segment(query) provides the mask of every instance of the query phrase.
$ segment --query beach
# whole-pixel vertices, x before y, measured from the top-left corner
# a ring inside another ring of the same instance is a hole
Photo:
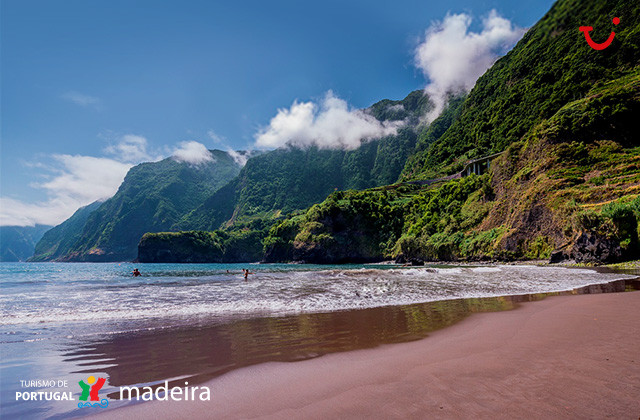
[[[406,343],[384,345],[377,348],[330,354],[314,359],[291,363],[266,363],[235,370],[205,383],[211,390],[211,400],[206,402],[192,401],[175,402],[157,401],[129,406],[107,412],[95,418],[124,419],[195,418],[471,418],[637,418],[640,414],[640,330],[637,321],[640,315],[640,291],[624,293],[590,294],[575,296],[553,296],[537,302],[524,303],[512,311],[474,314],[452,326],[431,333],[424,339]]]
[[[502,395],[490,386],[510,388],[499,381],[507,372],[529,367],[528,352],[541,353],[535,344],[548,342],[546,335],[519,344],[527,353],[493,357],[516,360],[507,366],[473,358],[487,349],[500,348],[506,337],[529,334],[531,327],[527,312],[555,301],[580,302],[583,296],[612,296],[635,295],[621,291],[640,289],[637,273],[618,273],[594,269],[512,265],[399,267],[391,265],[304,266],[283,264],[253,265],[251,279],[245,282],[237,265],[205,264],[138,264],[143,276],[131,277],[131,264],[83,264],[81,277],[73,264],[7,264],[0,265],[0,281],[3,285],[0,350],[3,356],[0,366],[0,409],[3,417],[29,419],[67,419],[99,414],[106,416],[180,418],[185,410],[195,417],[246,418],[272,413],[274,418],[285,417],[295,407],[294,417],[341,415],[352,417],[378,411],[386,416],[422,416],[430,410],[427,401],[443,409],[464,406],[451,398]],[[204,403],[194,402],[142,401],[121,394],[122,389],[153,389],[157,400],[165,398],[168,388],[179,390],[206,386],[211,399]],[[79,404],[82,381],[89,383],[104,377],[99,393],[100,407]],[[633,353],[615,350],[626,332],[638,331],[633,324],[618,324],[609,332],[622,331],[622,337],[613,339],[583,332],[594,343],[612,342],[612,357]],[[472,377],[482,381],[479,389],[465,388]],[[557,319],[571,320],[559,303]],[[627,310],[616,303],[614,310],[634,316],[633,308]],[[67,401],[51,399],[55,392],[70,396]],[[447,355],[462,361],[454,370]],[[547,358],[537,362],[544,371]],[[465,366],[477,367],[477,371],[463,370]],[[512,324],[501,325],[516,315]],[[384,376],[404,372],[400,377]],[[566,330],[579,330],[571,324]]]

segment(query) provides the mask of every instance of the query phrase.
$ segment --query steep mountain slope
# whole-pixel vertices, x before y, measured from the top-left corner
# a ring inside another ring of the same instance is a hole
[[[92,212],[96,210],[102,205],[102,201],[97,201],[79,209],[68,219],[59,225],[48,230],[37,243],[33,255],[28,261],[42,261],[53,260],[62,256],[78,241],[88,218]]]
[[[395,182],[415,146],[419,128],[419,118],[430,109],[431,104],[422,91],[414,91],[401,101],[382,100],[366,110],[379,120],[406,121],[405,127],[399,130],[398,135],[364,143],[356,150],[322,150],[314,147],[306,149],[292,148],[275,150],[250,159],[235,180],[214,194],[195,210],[174,226],[173,230],[183,229],[214,230],[222,226],[257,218],[271,219],[298,209],[302,209],[321,201],[334,190],[363,189]]]
[[[276,223],[263,241],[265,261],[347,262],[380,260],[384,258],[413,259],[533,259],[553,257],[590,262],[610,261],[638,255],[640,207],[640,141],[636,124],[640,113],[640,3],[628,0],[597,2],[585,0],[560,0],[523,38],[516,47],[483,75],[466,98],[454,98],[441,116],[418,135],[414,154],[408,158],[400,180],[435,178],[460,171],[469,159],[505,151],[493,161],[487,174],[431,184],[403,183],[361,191],[335,191],[323,202]],[[322,183],[312,183],[305,170],[309,157],[300,154],[289,168],[265,164],[247,168],[234,185],[224,189],[189,217],[197,216],[199,229],[214,229],[227,222],[254,216],[265,217],[312,201],[301,191],[308,187],[313,195],[340,188],[341,175],[331,163],[335,156],[325,156],[309,170],[323,175]],[[594,26],[593,37],[604,38],[615,28],[616,38],[608,49],[597,51],[587,45],[579,26]],[[280,176],[269,177],[268,171],[300,174],[301,183],[281,185]],[[218,251],[218,258],[224,258],[224,248],[213,236],[210,242]],[[255,183],[250,174],[264,174],[265,184]],[[172,245],[167,237],[164,244],[152,241],[158,249]],[[322,164],[335,170],[316,172]],[[612,17],[620,17],[620,24],[614,28]],[[288,193],[302,199],[293,204]],[[393,106],[378,109],[393,112]],[[278,207],[269,207],[268,203],[279,203]]]
[[[567,103],[584,97],[595,85],[619,78],[640,62],[640,49],[638,45],[640,34],[640,9],[637,1],[623,0],[606,1],[560,0],[554,4],[548,13],[528,31],[514,49],[498,61],[479,79],[463,105],[460,116],[440,138],[427,140],[434,143],[432,147],[425,147],[419,142],[419,152],[409,160],[403,174],[403,179],[430,177],[437,173],[453,173],[468,159],[504,150],[510,144],[519,140],[536,125],[552,116]],[[616,34],[613,43],[606,50],[596,51],[588,46],[582,33],[577,29],[581,26],[592,26],[594,39],[605,39],[614,29]],[[629,133],[614,131],[620,141],[628,140]],[[612,17],[620,17],[620,23],[615,27],[612,22]]]
[[[23,227],[21,226],[0,226],[0,262],[7,262],[24,261],[33,255],[35,246],[45,232],[51,228],[51,226],[41,225]]]
[[[88,216],[77,241],[61,243],[56,247],[56,256],[35,255],[35,259],[55,259],[65,261],[113,261],[134,259],[137,254],[137,244],[144,233],[169,230],[173,224],[218,189],[239,174],[240,166],[228,153],[217,150],[211,151],[214,160],[195,165],[169,158],[158,162],[141,164],[131,169],[116,194],[102,204]]]
[[[640,251],[640,135],[628,140],[623,134],[633,131],[640,112],[640,68],[628,75],[594,88],[586,98],[568,103],[551,118],[542,122],[523,140],[510,145],[504,154],[495,159],[488,173],[430,186],[400,184],[359,192],[335,193],[322,203],[273,227],[265,242],[265,261],[296,261],[316,262],[373,261],[387,258],[435,260],[478,259],[528,259],[549,258],[556,249],[554,260],[572,258],[579,262],[609,262],[636,257]],[[622,134],[623,142],[613,140]]]
[[[488,174],[427,186],[403,184],[359,192],[334,193],[324,202],[273,227],[264,242],[266,261],[297,260],[311,262],[371,261],[385,258],[414,259],[508,259],[569,258],[582,262],[604,262],[633,257],[639,254],[640,186],[640,136],[636,127],[640,112],[640,4],[632,1],[599,2],[560,0],[508,55],[496,63],[478,82],[458,111],[454,105],[452,123],[440,136],[423,134],[418,142],[416,154],[408,160],[403,178],[425,178],[459,170],[468,158],[505,150],[492,164]],[[613,15],[621,18],[614,43],[607,50],[596,51],[588,47],[578,26],[594,25],[594,33],[609,34]]]

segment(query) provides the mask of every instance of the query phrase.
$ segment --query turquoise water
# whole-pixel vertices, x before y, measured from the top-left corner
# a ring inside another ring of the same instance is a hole
[[[0,267],[0,350],[2,354],[0,378],[2,418],[65,418],[89,414],[76,406],[78,401],[17,401],[16,392],[40,390],[71,392],[77,400],[80,390],[77,382],[95,374],[107,377],[104,396],[114,392],[115,386],[131,385],[203,373],[197,370],[229,369],[214,361],[216,353],[200,351],[204,334],[207,346],[225,356],[225,362],[239,358],[242,351],[233,348],[240,342],[227,336],[242,335],[245,344],[256,336],[250,355],[257,357],[267,348],[275,355],[286,334],[289,346],[296,347],[295,340],[302,340],[299,329],[305,327],[299,320],[306,314],[318,314],[442,301],[449,299],[500,296],[565,290],[631,277],[621,274],[596,272],[592,270],[526,266],[441,266],[406,268],[388,264],[324,266],[281,264],[256,264],[2,263]],[[174,343],[190,350],[154,361],[156,368],[140,369],[156,353],[161,355]],[[271,320],[287,320],[275,334],[262,334],[259,329],[248,334],[246,325],[271,325]],[[368,328],[361,323],[341,332],[339,327],[329,329],[330,334],[348,338],[351,331]],[[56,386],[25,386],[25,381],[55,381]],[[191,360],[195,352],[208,361],[200,366]],[[144,275],[134,278],[130,272],[137,266]],[[245,282],[241,268],[248,268],[252,273]],[[238,362],[237,366],[260,362],[256,359]],[[314,317],[315,324],[324,322],[322,317]],[[58,387],[58,381],[67,381],[67,386]],[[110,408],[121,402],[112,400]]]

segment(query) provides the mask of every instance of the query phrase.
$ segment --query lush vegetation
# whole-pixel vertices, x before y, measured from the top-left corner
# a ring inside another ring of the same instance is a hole
[[[237,262],[258,261],[262,259],[263,251],[262,242],[273,222],[266,220],[257,219],[244,223],[238,223],[231,227],[223,230],[207,231],[189,231],[146,233],[142,238],[138,246],[138,261],[143,262]]]
[[[631,197],[626,197],[618,201],[608,203],[603,206],[600,212],[592,210],[584,210],[577,213],[577,218],[580,226],[586,230],[602,237],[612,239],[620,248],[620,255],[618,256],[626,259],[636,257],[640,254],[640,247],[639,243],[640,233],[640,196],[637,196],[630,200]]]
[[[425,158],[428,154],[428,150],[432,144],[442,137],[449,128],[460,116],[467,95],[459,95],[457,96],[450,96],[446,107],[438,118],[437,118],[423,130],[418,139],[414,152],[409,156],[402,173],[402,179],[421,179],[436,178],[443,174],[435,167],[427,167]],[[453,173],[462,170],[463,163],[459,162],[457,167],[453,168]]]
[[[73,245],[79,240],[89,215],[94,211],[99,208],[102,202],[97,201],[89,205],[80,208],[68,219],[59,225],[54,227],[47,231],[37,243],[29,261],[46,261],[55,259],[64,256]]]
[[[455,253],[446,251],[444,241],[462,229],[471,228],[479,224],[488,210],[488,206],[484,203],[491,194],[488,175],[474,176],[448,182],[436,188],[424,188],[408,185],[399,185],[364,191],[335,192],[321,204],[313,206],[303,214],[294,216],[272,227],[265,241],[265,257],[267,261],[301,260],[311,262],[373,261],[402,255],[406,258],[450,259],[457,257]]]
[[[554,250],[560,250],[565,256],[586,262],[605,262],[632,257],[638,253],[640,210],[640,139],[635,132],[635,117],[640,115],[640,69],[634,69],[618,79],[595,85],[584,98],[569,102],[548,119],[543,121],[521,140],[513,143],[495,160],[489,173],[424,187],[403,184],[372,190],[332,195],[324,202],[273,227],[264,242],[266,260],[299,260],[319,262],[335,262],[345,260],[378,260],[384,258],[439,260],[464,259],[547,259]]]
[[[602,154],[602,150],[613,148],[612,142],[600,141],[586,147],[593,157],[591,170],[578,179],[580,159],[559,158],[557,151],[565,151],[573,146],[578,151],[587,146],[563,143],[549,148],[543,154],[533,143],[541,144],[539,138],[526,148],[520,144],[513,146],[501,160],[507,161],[519,153],[513,164],[504,162],[485,175],[468,177],[427,187],[399,185],[364,191],[336,192],[322,203],[273,226],[264,242],[266,261],[297,261],[318,262],[371,261],[394,258],[404,261],[413,260],[548,259],[554,249],[564,249],[567,257],[572,257],[571,247],[598,246],[607,248],[607,256],[585,258],[586,262],[599,262],[632,257],[638,254],[640,207],[640,167],[628,168],[640,159],[640,148],[624,149],[615,143],[617,152]],[[597,238],[581,246],[579,240],[585,233]],[[529,160],[537,160],[539,167],[529,166]]]
[[[562,0],[555,3],[547,14],[529,30],[515,48],[497,62],[479,79],[462,106],[460,117],[436,140],[430,139],[432,146],[418,152],[408,162],[404,177],[419,176],[420,171],[451,173],[465,160],[505,150],[509,145],[519,140],[542,121],[551,117],[567,103],[587,97],[593,87],[617,79],[637,66],[640,61],[640,7],[637,1],[623,0],[608,1]],[[588,25],[594,27],[593,34],[608,34],[614,29],[611,20],[616,15],[622,21],[615,29],[615,41],[606,50],[598,51],[588,47],[577,27]],[[608,130],[618,136],[626,135],[616,130]]]
[[[234,178],[240,172],[240,167],[227,152],[216,150],[212,151],[214,161],[195,165],[176,161],[172,157],[158,162],[141,164],[131,169],[115,195],[90,212],[80,211],[71,219],[59,226],[38,245],[34,259],[39,260],[50,259],[84,261],[105,261],[128,260],[136,258],[138,242],[144,233],[167,231],[182,217],[214,192]]]
[[[382,100],[365,110],[381,120],[404,120],[407,124],[397,135],[364,143],[356,150],[321,150],[314,147],[306,149],[286,148],[275,150],[250,159],[237,178],[211,196],[201,205],[174,226],[174,230],[198,229],[203,230],[213,230],[239,222],[258,219],[276,219],[292,211],[306,208],[325,199],[328,195],[337,190],[362,189],[394,183],[398,179],[407,159],[416,146],[419,118],[432,106],[422,91],[415,91],[401,101]]]
[[[335,192],[320,204],[315,205],[303,214],[295,216],[273,227],[265,241],[265,260],[270,261],[284,261],[295,260],[318,263],[379,260],[388,253],[387,249],[401,231],[403,212],[402,206],[398,204],[399,194],[396,190],[384,190]]]
[[[258,249],[266,232],[251,226],[273,223],[293,211],[306,208],[326,198],[331,192],[350,188],[361,189],[392,183],[396,181],[416,143],[420,115],[430,109],[429,99],[420,91],[415,91],[401,101],[383,100],[365,110],[381,120],[401,120],[407,122],[397,135],[364,143],[356,150],[332,150],[284,148],[253,156],[241,170],[225,152],[214,151],[216,163],[212,165],[189,166],[170,159],[155,163],[142,164],[131,170],[116,195],[97,208],[81,212],[55,229],[39,246],[34,260],[112,261],[135,258],[139,240],[144,233],[150,232],[202,230],[211,231],[223,229],[234,238],[242,231],[256,231],[251,235],[242,233],[241,238],[255,237]],[[261,258],[253,251],[257,246],[245,244],[252,258]],[[161,237],[175,242],[177,235]]]
[[[176,232],[146,233],[142,238],[139,244],[138,261],[143,262],[161,262],[165,263],[174,262],[190,263],[207,262],[211,263],[256,261],[261,259],[262,251],[261,241],[263,234],[258,230],[244,229],[246,230],[222,231],[186,231]]]
[[[366,110],[380,120],[402,120],[408,122],[398,135],[365,143],[357,150],[279,149],[251,158],[233,181],[212,183],[210,179],[162,168],[137,178],[133,169],[118,194],[89,216],[78,241],[64,254],[76,258],[129,258],[141,233],[168,230],[183,232],[146,235],[140,245],[142,260],[199,261],[244,261],[249,260],[327,262],[374,261],[387,258],[441,260],[572,258],[585,262],[603,262],[637,256],[639,250],[640,142],[636,121],[640,115],[640,3],[628,0],[597,2],[582,0],[560,0],[523,38],[513,50],[494,64],[467,96],[452,96],[443,114],[426,128],[419,119],[430,109],[429,98],[417,90],[401,101],[382,100]],[[487,174],[431,184],[407,183],[457,173],[469,159],[504,151],[493,161]],[[621,18],[613,44],[603,52],[589,48],[577,28],[584,25],[594,26],[594,34],[609,34],[614,16]]]

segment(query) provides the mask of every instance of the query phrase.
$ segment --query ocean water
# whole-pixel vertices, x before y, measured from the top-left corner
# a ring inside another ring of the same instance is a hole
[[[349,349],[355,340],[367,346],[422,337],[436,325],[448,325],[475,311],[472,299],[561,291],[633,277],[625,274],[599,272],[589,269],[505,265],[491,266],[446,266],[400,267],[386,264],[325,266],[281,264],[181,264],[1,263],[0,268],[0,400],[2,417],[41,418],[67,418],[90,414],[86,409],[78,408],[76,401],[17,401],[16,392],[40,390],[71,392],[77,400],[80,390],[78,382],[91,375],[107,377],[104,393],[110,401],[110,409],[124,403],[113,399],[118,386],[156,384],[166,380],[175,382],[189,377],[194,384],[238,367],[265,361],[314,357],[327,352]],[[512,307],[507,299],[489,301],[503,309]],[[244,282],[241,269],[247,267],[253,274]],[[133,267],[139,268],[143,276],[131,277]],[[441,301],[454,302],[445,307]]]

